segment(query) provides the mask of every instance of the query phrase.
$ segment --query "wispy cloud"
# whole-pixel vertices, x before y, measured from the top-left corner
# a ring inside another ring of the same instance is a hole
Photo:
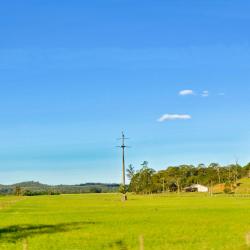
[[[201,96],[204,97],[208,97],[209,95],[209,91],[206,90],[202,92]]]
[[[179,93],[180,96],[184,96],[191,95],[195,96],[208,97],[211,95],[210,92],[211,91],[205,90],[201,91],[201,92],[189,89],[184,89],[186,90],[181,90]],[[225,96],[225,93],[223,92],[216,94],[218,96]]]
[[[181,90],[179,93],[179,95],[183,96],[190,95],[194,95],[194,91],[189,89],[190,90]]]
[[[161,122],[167,121],[180,120],[188,120],[192,118],[191,115],[185,114],[165,114],[163,115],[156,121]]]

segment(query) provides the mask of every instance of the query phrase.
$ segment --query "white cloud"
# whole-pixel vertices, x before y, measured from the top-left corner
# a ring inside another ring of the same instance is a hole
[[[183,90],[179,92],[179,95],[183,96],[188,95],[194,95],[194,91],[192,90]]]
[[[158,122],[170,121],[175,120],[188,120],[192,118],[190,115],[186,114],[165,114],[161,116],[158,120]]]
[[[209,91],[206,90],[202,92],[201,96],[204,97],[208,97],[209,95]]]

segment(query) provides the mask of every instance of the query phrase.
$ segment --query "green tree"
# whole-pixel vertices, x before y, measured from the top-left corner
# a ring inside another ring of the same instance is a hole
[[[135,174],[135,170],[133,166],[132,165],[131,163],[126,170],[128,179],[131,180]]]

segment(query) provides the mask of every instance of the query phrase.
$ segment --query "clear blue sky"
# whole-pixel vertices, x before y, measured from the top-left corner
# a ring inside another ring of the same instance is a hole
[[[32,0],[24,1],[14,0],[1,2],[0,11],[0,183],[10,183],[27,180],[36,180],[46,183],[80,183],[90,181],[119,182],[121,169],[120,151],[116,147],[122,129],[131,139],[128,143],[132,146],[127,155],[127,164],[132,163],[136,168],[146,159],[154,169],[162,169],[167,166],[185,163],[192,164],[216,162],[227,164],[233,162],[237,156],[242,165],[250,161],[250,49],[249,45],[250,1],[222,1],[108,0],[74,1],[58,0]]]

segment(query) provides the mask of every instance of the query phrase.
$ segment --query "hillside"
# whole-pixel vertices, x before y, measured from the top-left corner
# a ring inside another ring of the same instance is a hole
[[[23,182],[10,185],[1,185],[0,183],[0,194],[4,195],[11,194],[15,194],[16,190],[16,188],[20,188],[22,194],[30,195],[47,194],[61,194],[59,193],[66,194],[88,193],[108,193],[117,192],[119,187],[119,184],[114,184],[94,183],[90,183],[74,185],[49,185],[40,183],[38,182],[31,181],[27,182]]]
[[[237,187],[234,192],[240,194],[250,194],[250,178],[243,178],[239,180],[238,183]]]
[[[236,185],[233,185],[233,193],[238,194],[250,194],[250,178],[243,178],[239,180],[238,180]],[[223,193],[225,188],[225,184],[223,183],[219,184],[218,184],[213,187],[213,192],[216,193]]]

